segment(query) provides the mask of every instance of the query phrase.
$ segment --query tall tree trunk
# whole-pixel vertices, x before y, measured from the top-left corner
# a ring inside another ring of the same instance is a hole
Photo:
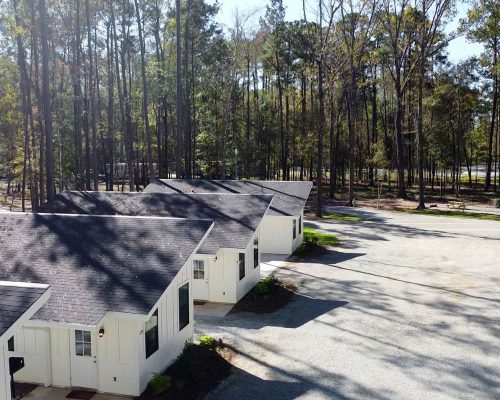
[[[418,169],[419,191],[419,203],[417,208],[421,210],[425,209],[424,175],[424,145],[423,122],[423,83],[425,71],[425,50],[422,45],[420,52],[418,79],[418,99],[417,122],[418,148]]]
[[[80,76],[80,50],[81,46],[80,23],[80,0],[76,0],[76,12],[75,21],[76,25],[75,30],[75,36],[73,50],[73,74],[74,112],[74,128],[75,134],[76,160],[76,175],[77,189],[82,190],[85,188],[83,171],[83,153],[82,144],[81,121],[81,106],[82,98]]]
[[[35,92],[38,108],[37,115],[38,129],[40,134],[39,143],[39,164],[38,166],[39,170],[38,174],[39,198],[39,204],[44,203],[46,198],[45,183],[45,136],[44,129],[42,97],[40,86],[39,60],[38,37],[38,30],[39,22],[36,17],[36,13],[35,0],[30,0],[30,9],[32,29],[32,47],[35,82]]]
[[[22,188],[22,211],[26,212],[26,193],[27,181],[32,191],[33,176],[32,172],[30,140],[29,123],[30,110],[32,106],[29,94],[30,88],[30,83],[27,71],[25,55],[25,49],[23,44],[21,35],[19,33],[16,37],[18,53],[18,66],[20,74],[20,90],[22,101],[23,129],[24,139],[24,156],[23,165]],[[14,0],[14,4],[16,28],[20,29],[20,20],[17,7],[17,0]],[[32,210],[36,211],[36,208],[32,204]]]
[[[333,94],[330,93],[330,114],[329,137],[329,168],[330,172],[329,181],[329,197],[333,200],[335,197],[335,178],[336,170],[335,165],[336,165],[335,142],[335,132],[334,105]]]
[[[181,0],[176,0],[176,163],[176,177],[177,179],[181,178],[182,172],[181,158],[182,156],[182,146],[181,148],[183,132],[182,128],[183,124],[182,96],[183,92],[182,83],[182,71],[181,48]]]
[[[188,180],[192,178],[192,161],[191,163],[192,148],[191,113],[191,93],[189,67],[189,51],[190,31],[189,32],[190,24],[191,0],[187,0],[186,9],[186,14],[184,38],[184,48],[183,71],[185,84],[184,99],[185,109],[183,114],[184,118],[185,151],[185,176]]]
[[[155,41],[155,47],[157,64],[157,77],[159,89],[158,92],[157,102],[159,109],[157,113],[157,152],[158,174],[160,178],[166,176],[168,166],[166,161],[167,141],[162,139],[162,133],[166,138],[167,116],[167,108],[164,93],[164,78],[162,73],[165,69],[164,60],[164,54],[160,37],[160,9],[158,5],[158,1],[155,1],[155,27],[154,31]]]
[[[397,104],[396,115],[396,145],[397,155],[398,189],[398,197],[405,199],[407,198],[406,191],[404,169],[404,152],[403,129],[403,92],[401,86],[401,78],[399,70],[395,72],[397,76],[396,82],[396,100]]]
[[[96,113],[95,95],[94,76],[94,60],[92,46],[92,36],[90,12],[89,0],[85,0],[85,8],[87,28],[87,42],[89,65],[89,84],[90,104],[91,118],[92,140],[92,172],[93,188],[96,192],[98,189],[98,176],[97,153],[97,136]],[[89,168],[88,164],[86,168]]]
[[[496,40],[493,46],[493,91],[492,108],[490,124],[489,130],[488,147],[488,153],[486,169],[486,176],[484,190],[486,191],[490,190],[491,184],[492,156],[493,150],[493,139],[495,132],[495,127],[497,110],[498,94],[498,73],[497,69],[498,59],[498,52]]]
[[[146,74],[145,47],[145,43],[143,37],[143,30],[140,11],[138,1],[134,0],[139,40],[140,53],[141,57],[141,66],[142,88],[143,91],[142,96],[142,100],[143,118],[146,132],[147,152],[148,173],[150,178],[154,175],[152,151],[151,134],[148,111],[148,88]]]
[[[107,173],[109,181],[107,190],[113,191],[114,179],[114,153],[115,149],[114,130],[114,83],[113,60],[113,53],[114,49],[113,40],[113,29],[111,19],[108,26],[106,46],[107,54],[107,62],[108,84],[108,128],[109,151],[109,170],[105,164],[105,168],[110,172]]]
[[[350,79],[347,100],[348,131],[349,137],[349,154],[348,158],[349,168],[349,190],[348,207],[354,207],[354,186],[355,164],[354,156],[355,140],[355,107],[356,97],[355,99],[356,88],[354,64],[351,56],[350,67]]]
[[[319,127],[318,132],[317,155],[317,187],[316,210],[316,216],[322,217],[322,191],[323,161],[323,142],[325,122],[324,96],[323,85],[323,66],[324,62],[323,35],[322,23],[323,17],[323,13],[322,0],[319,0],[319,21],[320,49],[318,64],[318,87],[319,109]]]
[[[49,48],[48,27],[47,10],[45,0],[39,0],[39,5],[41,32],[42,60],[42,90],[43,106],[45,126],[45,151],[46,183],[47,199],[51,202],[55,196],[54,162],[53,157],[52,121],[50,94],[49,55]]]
[[[280,156],[281,164],[281,168],[283,175],[283,180],[286,180],[285,176],[287,167],[285,144],[284,117],[283,119],[283,88],[281,78],[281,66],[278,53],[276,52],[275,56],[276,58],[276,69],[278,89],[279,115],[280,144],[281,152],[281,158]]]
[[[135,190],[135,178],[134,168],[135,160],[133,147],[132,134],[131,108],[130,104],[129,89],[127,79],[127,71],[126,54],[129,55],[129,47],[128,43],[129,39],[128,31],[126,29],[126,16],[128,8],[126,0],[122,0],[122,10],[121,31],[122,35],[121,58],[121,64],[123,87],[123,95],[125,110],[125,148],[130,192]]]

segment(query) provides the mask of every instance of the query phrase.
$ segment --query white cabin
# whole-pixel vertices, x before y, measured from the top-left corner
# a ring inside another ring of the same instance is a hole
[[[6,357],[24,357],[25,367],[15,374],[15,381],[65,388],[83,388],[105,393],[138,396],[145,390],[152,376],[165,370],[182,352],[185,344],[193,338],[193,281],[192,258],[213,228],[212,220],[190,220],[173,218],[4,213],[0,215],[0,225],[6,227],[6,233],[0,249],[0,275],[11,281],[40,281],[51,285],[51,298],[15,332],[7,347]]]

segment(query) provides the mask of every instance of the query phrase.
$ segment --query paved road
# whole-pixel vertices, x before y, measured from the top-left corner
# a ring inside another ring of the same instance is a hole
[[[197,319],[197,332],[222,336],[239,350],[235,360],[236,372],[206,399],[500,399],[500,223],[375,212],[357,210],[371,220],[357,223],[307,223],[314,227],[338,234],[343,244],[338,250],[313,260],[300,263],[286,262],[279,271],[280,275],[299,283],[300,292],[287,307],[271,315],[236,314],[222,318]]]

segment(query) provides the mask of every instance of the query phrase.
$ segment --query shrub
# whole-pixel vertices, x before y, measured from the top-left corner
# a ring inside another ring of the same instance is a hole
[[[297,249],[294,254],[304,254],[312,250],[317,246],[330,246],[338,244],[338,240],[336,236],[332,234],[319,232],[317,230],[310,228],[305,228],[304,231],[303,241],[301,245]]]
[[[199,342],[200,340],[200,346],[210,348],[215,348],[217,343],[216,340],[213,336],[207,335],[202,335],[204,336],[200,336]]]
[[[275,276],[271,275],[270,275],[265,278],[264,278],[257,283],[254,288],[254,292],[258,295],[265,295],[271,293],[275,287],[279,284],[278,280]]]
[[[159,395],[166,392],[171,386],[172,382],[170,377],[166,375],[155,373],[151,379],[150,378],[149,385],[154,395],[158,396]]]

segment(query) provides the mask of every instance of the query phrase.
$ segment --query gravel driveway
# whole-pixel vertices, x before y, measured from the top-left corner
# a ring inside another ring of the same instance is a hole
[[[237,314],[222,318],[208,317],[197,319],[196,333],[218,335],[234,345],[238,352],[234,360],[235,373],[206,399],[500,399],[500,223],[356,210],[370,220],[356,223],[326,223],[308,222],[309,226],[337,234],[343,245],[326,255],[303,262],[285,262],[277,273],[299,284],[299,292],[287,307],[271,315]]]

